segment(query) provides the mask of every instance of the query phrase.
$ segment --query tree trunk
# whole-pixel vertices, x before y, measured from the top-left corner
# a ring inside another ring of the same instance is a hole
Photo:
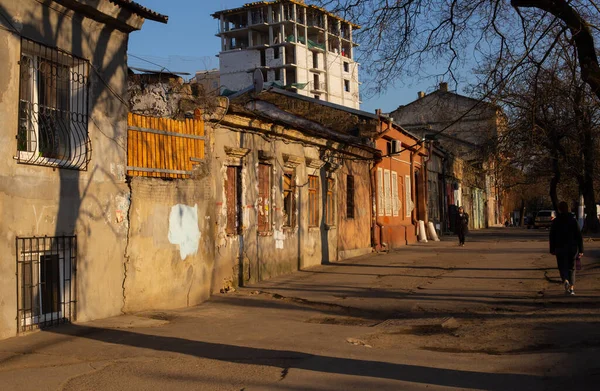
[[[582,79],[588,84],[595,95],[600,99],[600,67],[594,43],[594,38],[588,23],[575,8],[573,8],[568,0],[511,0],[511,5],[516,8],[536,8],[548,12],[563,22],[570,31],[577,51]]]

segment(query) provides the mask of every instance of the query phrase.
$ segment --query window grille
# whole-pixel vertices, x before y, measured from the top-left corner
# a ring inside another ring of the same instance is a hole
[[[319,196],[318,198],[319,190],[319,177],[310,175],[308,177],[308,187],[309,197],[308,201],[309,223],[309,227],[315,227],[319,226]]]
[[[63,236],[59,237],[16,237],[17,295],[17,332],[23,332],[38,328],[43,328],[69,322],[75,319],[75,283],[77,244],[75,236]]]
[[[350,219],[355,217],[354,204],[354,194],[355,190],[354,183],[354,178],[351,174],[347,176],[346,191],[346,218]]]
[[[26,39],[22,39],[20,66],[19,115],[17,135],[17,161],[20,163],[85,170],[89,161],[91,149],[88,134],[88,97],[89,65],[86,60],[80,59],[60,50],[48,47]]]

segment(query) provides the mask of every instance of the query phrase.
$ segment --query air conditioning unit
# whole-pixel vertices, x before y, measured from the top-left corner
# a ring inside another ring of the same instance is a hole
[[[400,140],[392,140],[392,153],[400,153],[402,148],[402,144]]]

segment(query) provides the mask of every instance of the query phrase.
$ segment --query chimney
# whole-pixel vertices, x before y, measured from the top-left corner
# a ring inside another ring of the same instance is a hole
[[[425,93],[423,91],[419,91],[418,94],[418,99],[420,99],[424,97],[425,97]]]
[[[439,86],[439,90],[443,92],[447,92],[448,90],[448,83],[446,82],[440,82]]]
[[[375,113],[377,116],[381,116],[381,109],[377,109],[376,108]]]

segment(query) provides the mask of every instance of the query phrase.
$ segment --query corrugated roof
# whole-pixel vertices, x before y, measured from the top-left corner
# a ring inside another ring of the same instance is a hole
[[[168,21],[168,16],[158,13],[134,1],[130,0],[109,0],[113,3],[123,8],[127,9],[136,14],[146,19],[152,20],[166,24]]]

